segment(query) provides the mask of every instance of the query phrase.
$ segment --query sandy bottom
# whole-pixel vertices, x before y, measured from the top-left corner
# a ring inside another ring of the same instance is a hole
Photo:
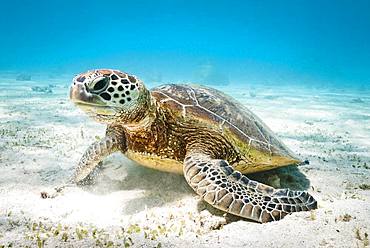
[[[63,79],[41,79],[37,81],[23,82],[7,79],[0,80],[0,247],[18,246],[41,247],[90,247],[95,246],[106,247],[127,246],[142,247],[364,247],[369,245],[370,216],[370,92],[353,90],[336,90],[274,86],[242,86],[222,89],[239,100],[257,114],[291,149],[304,158],[310,160],[310,164],[299,167],[290,167],[249,176],[274,186],[309,190],[319,202],[319,207],[316,211],[291,214],[281,221],[264,224],[250,222],[218,211],[200,199],[186,183],[182,176],[160,172],[142,167],[126,159],[121,154],[114,154],[106,159],[94,185],[66,189],[63,195],[53,199],[40,199],[40,191],[49,190],[62,183],[73,171],[74,167],[88,145],[104,135],[104,126],[90,120],[67,100],[69,78]],[[43,89],[31,88],[37,86],[47,86],[52,92]]]

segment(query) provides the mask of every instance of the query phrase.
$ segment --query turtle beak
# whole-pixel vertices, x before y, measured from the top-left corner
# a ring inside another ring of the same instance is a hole
[[[105,105],[103,101],[100,100],[97,96],[87,92],[85,85],[81,83],[75,83],[71,86],[70,91],[70,100],[75,103],[81,103],[90,104]]]
[[[70,99],[73,103],[84,111],[93,116],[98,114],[101,115],[114,115],[115,113],[114,109],[113,109],[101,100],[100,97],[87,91],[85,85],[81,83],[75,83],[77,82],[73,83],[70,89]]]

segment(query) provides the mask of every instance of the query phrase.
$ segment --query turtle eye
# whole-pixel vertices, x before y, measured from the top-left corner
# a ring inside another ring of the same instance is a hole
[[[96,94],[103,92],[107,87],[109,83],[109,79],[106,77],[102,77],[104,78],[99,78],[94,80],[89,86],[89,88],[90,92],[94,93],[98,93]]]

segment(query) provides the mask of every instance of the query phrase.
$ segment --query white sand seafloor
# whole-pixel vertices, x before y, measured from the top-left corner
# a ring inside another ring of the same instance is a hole
[[[163,247],[369,247],[370,221],[370,89],[333,89],[309,87],[266,85],[229,85],[218,88],[238,99],[255,113],[297,154],[310,161],[309,165],[285,168],[250,176],[276,187],[290,187],[294,189],[307,189],[318,201],[318,209],[310,212],[294,213],[277,222],[261,224],[224,214],[202,201],[187,184],[182,176],[152,170],[138,165],[126,159],[120,154],[115,154],[104,160],[103,167],[92,186],[67,188],[61,196],[51,199],[41,199],[40,192],[58,186],[72,174],[74,167],[85,150],[92,142],[104,135],[104,126],[89,119],[68,101],[69,78],[42,78],[30,82],[15,81],[15,76],[1,77],[0,84],[0,247]],[[53,92],[38,92],[30,89],[36,86],[47,87]]]

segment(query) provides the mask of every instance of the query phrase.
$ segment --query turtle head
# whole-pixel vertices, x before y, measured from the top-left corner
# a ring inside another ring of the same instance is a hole
[[[93,70],[77,75],[73,80],[70,90],[70,99],[73,102],[90,116],[100,122],[109,123],[133,123],[143,118],[150,103],[150,93],[139,79],[134,76],[115,70],[100,69],[102,70]]]

